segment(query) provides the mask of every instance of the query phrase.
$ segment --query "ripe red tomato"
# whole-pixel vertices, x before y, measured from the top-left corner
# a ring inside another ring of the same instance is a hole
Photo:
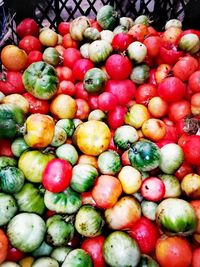
[[[193,173],[193,169],[191,165],[185,161],[184,161],[180,167],[179,167],[175,173],[175,176],[181,181],[184,177],[185,176],[190,173]]]
[[[198,166],[199,164],[200,166],[200,136],[194,135],[189,135],[191,136],[187,136],[181,146],[182,146],[183,152],[184,152],[185,160],[192,165]]]
[[[70,80],[68,81],[74,82],[74,79],[72,71],[69,67],[63,66],[58,66],[56,69],[59,81],[66,80]]]
[[[28,65],[29,65],[35,62],[42,61],[43,57],[43,54],[39,51],[31,51],[28,55],[28,61],[27,59]]]
[[[71,33],[68,33],[64,35],[62,39],[62,46],[67,49],[68,48],[77,48],[78,46],[78,42],[77,42],[74,40],[72,38],[70,34]]]
[[[81,80],[83,80],[86,73],[89,69],[94,68],[94,65],[92,61],[88,59],[80,59],[76,61],[73,67],[73,73],[75,80],[83,81]]]
[[[94,94],[90,94],[89,97],[88,102],[91,109],[92,110],[98,109],[98,98],[99,96],[95,94],[93,95]]]
[[[9,246],[9,242],[7,237],[3,231],[3,230],[0,229],[0,263],[4,262],[7,256],[8,248]]]
[[[157,69],[151,69],[149,73],[149,83],[153,85],[157,85],[156,76],[155,78],[156,70]]]
[[[107,111],[114,110],[116,108],[118,100],[117,100],[116,96],[109,92],[103,92],[103,93],[99,95],[98,100],[98,105],[99,109],[101,109],[103,111]]]
[[[116,106],[116,108],[108,112],[107,117],[109,127],[113,129],[116,129],[124,124],[124,117],[127,111],[127,108],[122,106],[118,106],[120,105]]]
[[[38,37],[39,33],[39,26],[34,19],[30,18],[27,18],[23,20],[17,25],[16,31],[19,37],[22,38],[25,36],[30,35],[37,37]]]
[[[50,191],[54,193],[58,193],[64,191],[69,185],[71,180],[72,174],[72,166],[67,161],[62,159],[57,158],[50,161],[49,161],[43,173],[42,182],[45,189]]]
[[[176,122],[181,119],[191,114],[191,105],[189,101],[183,99],[177,102],[172,103],[169,105],[168,112],[169,117],[172,121]]]
[[[130,236],[134,238],[137,242],[140,248],[141,253],[148,254],[152,253],[155,249],[156,243],[159,237],[159,232],[157,226],[150,220],[144,217],[141,217],[136,223],[128,232]]]
[[[0,139],[0,156],[5,156],[12,157],[14,156],[12,152],[11,147],[12,141],[9,139]]]
[[[135,98],[136,98],[136,102],[139,104],[147,105],[150,99],[156,96],[157,94],[157,87],[155,85],[148,83],[140,85],[138,88],[137,87]]]
[[[159,84],[158,89],[158,93],[161,98],[168,102],[176,102],[182,99],[185,94],[186,90],[186,86],[185,85],[179,78],[175,77],[167,77]]]
[[[64,51],[63,56],[63,62],[64,66],[66,66],[70,68],[74,68],[73,67],[76,61],[82,58],[81,54],[79,50],[75,48],[68,48]]]
[[[89,253],[91,257],[93,262],[93,266],[96,267],[106,267],[105,261],[104,260],[102,252],[105,239],[102,235],[99,236],[91,238],[86,238],[83,242],[81,246],[82,249]]]
[[[8,261],[18,262],[19,261],[25,256],[25,253],[21,251],[14,247],[9,246],[11,247],[8,248],[8,253],[6,259]]]
[[[200,248],[196,248],[193,252],[192,258],[192,262],[191,267],[199,267],[200,265]]]
[[[8,71],[6,75],[6,81],[0,80],[0,91],[6,95],[17,93],[15,94],[21,94],[25,92],[25,89],[22,80],[22,73],[17,71]]]
[[[83,82],[79,82],[75,84],[75,96],[76,98],[80,98],[86,100],[90,99],[89,98],[89,93],[84,89]]]
[[[194,93],[200,92],[200,70],[199,70],[195,72],[190,76],[188,84],[190,89],[194,92],[196,92]]]
[[[121,52],[125,51],[128,47],[133,41],[133,39],[132,35],[130,35],[126,33],[117,33],[119,34],[115,34],[113,39],[112,42],[112,46],[114,50]]]
[[[77,118],[81,120],[86,120],[88,117],[90,110],[89,104],[88,104],[86,100],[82,99],[77,99],[75,100],[77,105],[77,110],[75,118]]]
[[[194,73],[198,68],[198,62],[194,57],[190,56],[185,56],[180,59],[179,60],[174,66],[172,70],[175,77],[177,77],[183,81],[187,81],[193,72]]]
[[[41,51],[42,49],[42,45],[39,40],[39,39],[33,36],[29,35],[26,36],[22,39],[21,39],[19,43],[19,47],[22,49],[28,54],[32,51]]]
[[[60,22],[58,26],[58,33],[63,36],[68,33],[69,33],[70,25],[70,23],[68,22]]]
[[[27,93],[23,94],[23,95],[29,103],[29,113],[33,114],[34,113],[48,114],[49,113],[50,105],[48,101],[46,100],[41,100],[36,98],[29,93]]]
[[[66,94],[72,96],[74,96],[76,89],[75,90],[75,85],[70,81],[63,80],[59,83],[58,94],[60,93],[61,94]]]
[[[141,195],[146,199],[152,201],[158,201],[162,200],[165,194],[165,186],[162,180],[156,177],[150,177],[146,179],[145,179],[142,184],[141,189]]]
[[[153,57],[159,56],[158,55],[160,51],[161,42],[161,38],[158,36],[150,36],[148,37],[143,41],[145,42],[143,42],[147,49],[148,56]]]
[[[177,51],[175,46],[169,45],[163,45],[165,46],[161,46],[159,56],[160,60],[161,58],[162,63],[168,64],[170,65],[174,65],[179,59],[180,58],[183,56],[183,51]]]
[[[112,54],[107,60],[105,65],[106,69],[106,71],[111,79],[118,80],[123,80],[128,78],[131,73],[132,69],[132,64],[128,57],[116,54]]]

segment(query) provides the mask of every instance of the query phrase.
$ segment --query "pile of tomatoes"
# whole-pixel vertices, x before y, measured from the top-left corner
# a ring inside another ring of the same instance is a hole
[[[15,266],[30,267],[45,266],[101,267],[108,266],[123,267],[127,266],[200,267],[200,91],[200,32],[192,29],[183,30],[180,21],[175,19],[168,21],[162,33],[151,26],[148,17],[143,15],[133,20],[127,17],[118,18],[113,7],[105,6],[98,12],[96,20],[82,16],[70,22],[61,22],[58,26],[58,33],[48,27],[40,29],[36,21],[30,18],[24,20],[16,27],[19,40],[18,45],[6,45],[1,52],[1,59],[3,66],[0,83],[0,219],[0,238],[0,266]],[[4,203],[9,203],[7,211]]]

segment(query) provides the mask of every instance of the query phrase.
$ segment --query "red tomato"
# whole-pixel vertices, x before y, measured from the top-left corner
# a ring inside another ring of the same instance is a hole
[[[193,115],[200,115],[200,92],[193,94],[190,101],[191,101],[191,111]]]
[[[157,94],[157,90],[156,86],[149,83],[145,84],[140,85],[138,88],[137,87],[135,98],[136,98],[136,102],[139,104],[147,105],[150,99],[156,96]]]
[[[177,131],[175,125],[166,124],[165,122],[166,128],[166,133],[163,139],[171,140],[171,141],[176,143],[178,140],[178,136]]]
[[[90,192],[85,192],[81,193],[82,203],[82,205],[84,205],[88,204],[93,206],[97,206],[97,205],[92,196],[92,191],[88,191]]]
[[[105,91],[108,92],[110,92],[117,97],[118,101],[118,104],[123,106],[124,105],[125,105],[131,100],[134,98],[136,91],[136,87],[134,83],[130,80],[109,80],[106,85]]]
[[[109,175],[101,175],[96,181],[96,182],[92,190],[92,196],[97,204],[98,207],[101,208],[105,209],[112,208],[115,204],[122,193],[122,187],[120,181],[116,177]]]
[[[156,247],[156,257],[159,264],[163,267],[189,267],[191,263],[192,259],[192,253],[191,249],[187,240],[177,236],[169,237],[165,236],[160,238],[157,242]],[[170,261],[170,266],[169,264]]]
[[[60,22],[58,26],[58,33],[63,36],[66,34],[68,34],[70,29],[70,23],[68,22]]]
[[[42,45],[39,40],[39,39],[33,36],[29,35],[26,36],[22,39],[21,39],[19,43],[19,47],[24,50],[27,54],[31,52],[32,51],[41,51],[42,49]]]
[[[175,176],[181,181],[184,177],[185,176],[190,173],[193,173],[193,169],[190,164],[185,161],[184,161],[180,167],[179,167],[175,173]]]
[[[11,147],[12,141],[8,139],[0,139],[0,156],[5,156],[12,157],[14,156],[12,152]]]
[[[0,229],[0,263],[4,262],[7,256],[9,244],[8,239],[4,232]]]
[[[125,51],[128,47],[133,41],[133,39],[132,35],[130,35],[126,33],[117,33],[119,34],[115,34],[113,39],[112,42],[112,46],[114,50],[121,52]]]
[[[64,191],[69,185],[71,180],[72,174],[72,166],[65,160],[56,158],[49,161],[43,173],[42,182],[45,189],[50,191],[54,193],[58,193]]]
[[[124,117],[127,111],[127,108],[122,106],[116,106],[116,108],[115,109],[108,112],[107,117],[109,127],[113,129],[116,129],[124,124]]]
[[[121,157],[121,159],[123,166],[127,166],[131,165],[128,155],[128,150],[127,150],[125,151],[124,151]]]
[[[75,84],[75,96],[76,98],[80,98],[86,100],[90,99],[89,98],[89,93],[85,90],[82,82],[79,82]]]
[[[145,179],[142,184],[141,189],[141,195],[146,199],[152,201],[158,201],[162,200],[165,194],[165,186],[162,180],[156,177],[150,177],[146,179]]]
[[[198,62],[194,57],[190,56],[184,56],[183,58],[179,59],[179,60],[174,66],[172,70],[175,77],[177,77],[183,81],[187,81],[193,72],[194,73],[198,68]]]
[[[134,24],[136,25],[132,26],[128,32],[128,34],[132,35],[134,39],[138,41],[143,42],[146,37],[147,37],[149,33],[148,31],[148,27],[146,25],[142,24]]]
[[[76,61],[73,67],[73,74],[75,79],[78,80],[82,81],[83,80],[85,75],[88,70],[94,68],[94,65],[92,61],[88,59],[80,59]]]
[[[23,95],[29,103],[29,113],[33,114],[34,113],[48,114],[49,113],[50,105],[48,101],[46,100],[41,100],[36,98],[29,93],[27,93],[23,94]]]
[[[153,85],[157,85],[155,74],[156,74],[156,69],[151,69],[149,73],[149,83]]]
[[[35,62],[42,61],[43,57],[43,54],[39,51],[31,51],[28,55],[28,65],[29,65]]]
[[[39,26],[34,19],[30,18],[26,18],[17,25],[16,31],[19,37],[22,38],[25,36],[30,35],[38,37],[39,33]]]
[[[81,248],[87,252],[88,252],[91,257],[93,262],[93,266],[96,267],[106,267],[106,265],[103,256],[102,252],[105,239],[102,235],[99,236],[91,238],[86,238],[83,242],[81,246]]]
[[[189,101],[184,100],[180,100],[180,101],[172,103],[169,105],[168,112],[169,117],[172,121],[176,122],[181,119],[191,114],[191,105]]]
[[[184,83],[178,78],[174,77],[170,77],[166,78],[159,84],[158,89],[158,93],[161,98],[168,102],[176,102],[182,99],[186,91],[186,87]]]
[[[75,85],[70,81],[62,80],[59,84],[59,86],[58,93],[65,94],[72,96],[74,96],[76,89],[75,90]]]
[[[159,56],[163,63],[171,65],[174,65],[179,59],[180,58],[183,56],[183,51],[177,51],[176,48],[170,45],[164,45],[166,46],[161,46]]]
[[[82,99],[77,99],[75,100],[77,105],[77,110],[75,118],[77,118],[81,120],[86,120],[88,117],[90,110],[89,104],[88,104],[86,100]]]
[[[79,50],[75,48],[68,48],[64,51],[63,58],[63,62],[64,66],[66,66],[70,68],[73,68],[74,65],[76,61],[77,61],[82,58],[82,57]]]
[[[3,81],[0,80],[0,91],[6,95],[17,93],[15,94],[21,94],[25,92],[25,89],[22,80],[22,73],[17,71],[8,71],[6,75],[6,79],[5,81],[1,80]]]
[[[74,81],[74,79],[72,71],[69,67],[63,66],[58,66],[56,69],[59,80],[60,81],[64,80],[68,80],[72,82]]]
[[[93,94],[95,95],[90,94],[89,97],[88,102],[91,109],[92,110],[98,109],[98,95]]]
[[[8,252],[6,259],[8,261],[18,262],[19,261],[25,256],[25,253],[21,251],[16,248],[12,247],[9,247]]]
[[[193,252],[192,258],[192,262],[191,267],[199,267],[200,265],[200,248],[196,248]]]
[[[74,40],[72,38],[70,34],[71,33],[68,33],[64,35],[62,39],[62,46],[67,49],[68,48],[77,48],[78,46],[78,42],[77,42]]]
[[[190,135],[192,136],[188,136],[185,138],[185,142],[183,142],[182,147],[184,153],[185,159],[186,161],[192,165],[198,166],[199,164],[200,166],[200,136],[194,135]]]
[[[141,253],[148,254],[152,253],[155,249],[156,243],[159,237],[159,232],[157,226],[150,220],[144,217],[141,217],[137,223],[128,231],[129,235],[134,238],[137,242],[139,246]]]
[[[132,69],[132,64],[128,57],[116,54],[112,54],[106,61],[106,66],[105,64],[106,70],[106,71],[111,79],[118,80],[123,80],[128,78],[131,73]]]
[[[156,145],[160,148],[161,148],[167,144],[174,143],[174,141],[170,139],[163,138],[163,139],[158,141],[157,143],[156,141]]]
[[[107,111],[114,110],[116,108],[117,104],[118,101],[116,96],[109,92],[103,92],[103,93],[99,95],[98,100],[98,105],[99,109],[101,109],[103,111]]]
[[[147,49],[147,52],[150,57],[154,57],[158,56],[160,50],[161,42],[161,38],[158,36],[149,36],[151,37],[147,37],[144,41],[145,42],[143,42]]]
[[[95,28],[100,32],[102,31],[102,28],[101,27],[96,20],[91,19],[90,22],[90,27]]]
[[[196,93],[199,92],[200,92],[200,70],[199,70],[195,72],[190,76],[188,86],[189,84],[189,87],[192,91]]]

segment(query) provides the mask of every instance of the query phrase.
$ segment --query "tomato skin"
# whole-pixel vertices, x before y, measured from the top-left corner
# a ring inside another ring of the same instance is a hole
[[[152,253],[154,251],[156,243],[159,237],[159,233],[158,229],[152,221],[144,217],[141,217],[137,223],[128,231],[129,235],[135,239],[137,241],[140,248],[141,253],[148,254]]]
[[[58,92],[56,93],[71,95],[69,96],[74,96],[75,94],[76,88],[75,90],[75,85],[70,81],[66,80],[62,80],[59,84]]]
[[[79,82],[75,84],[75,96],[76,98],[80,98],[86,100],[90,99],[89,98],[89,93],[84,89],[83,82]]]
[[[75,117],[81,120],[83,120],[87,119],[88,115],[89,115],[90,109],[89,105],[86,100],[82,99],[76,99],[77,109],[76,115]]]
[[[4,232],[2,232],[4,231],[0,229],[0,263],[4,262],[5,258],[6,259],[8,251],[9,243],[8,239]]]
[[[88,59],[80,59],[76,61],[73,67],[73,74],[75,79],[81,81],[83,81],[85,75],[88,70],[94,68],[94,66],[93,62]]]
[[[159,84],[158,89],[158,93],[161,98],[168,102],[176,102],[182,99],[186,91],[186,87],[184,83],[178,78],[174,77],[170,77],[166,78]]]
[[[16,248],[12,247],[9,247],[8,252],[6,259],[8,261],[18,262],[19,261],[25,256],[25,253],[24,253]]]
[[[158,201],[162,200],[165,194],[165,186],[162,180],[156,177],[150,177],[146,179],[145,179],[142,184],[141,188],[141,192],[142,196],[148,200],[153,201]]]
[[[183,51],[177,51],[171,47],[163,46],[161,46],[159,55],[161,60],[162,60],[162,62],[166,64],[173,65],[183,56]]]
[[[15,94],[21,94],[25,92],[25,89],[22,80],[22,73],[17,71],[8,71],[6,75],[6,81],[0,80],[0,91],[6,95],[17,93]]]
[[[41,51],[42,49],[42,45],[39,40],[39,39],[33,36],[29,35],[26,36],[22,39],[20,40],[19,44],[18,44],[20,48],[24,50],[27,54],[31,52],[32,51]]]
[[[12,141],[9,139],[1,139],[0,142],[0,156],[5,156],[12,157],[14,156],[12,152],[11,147]]]
[[[194,135],[190,135],[185,138],[185,142],[182,144],[182,148],[185,156],[185,160],[189,163],[193,165],[200,165],[200,136]]]
[[[63,36],[68,33],[69,33],[70,25],[70,23],[68,22],[60,22],[58,26],[58,30],[59,34]]]
[[[142,42],[144,41],[145,37],[147,37],[149,32],[148,31],[148,27],[146,25],[142,24],[134,24],[136,25],[132,26],[128,32],[128,34],[132,35],[135,40]]]
[[[43,58],[43,54],[39,51],[34,51],[36,50],[32,51],[28,54],[28,58],[27,63],[29,65],[35,62],[42,61]]]
[[[54,193],[58,193],[64,191],[69,185],[71,180],[72,174],[72,166],[66,160],[60,159],[52,159],[47,165],[43,173],[42,181],[44,188]]]
[[[147,48],[147,52],[150,57],[154,57],[158,56],[158,55],[160,51],[161,42],[161,38],[158,36],[150,36],[145,39],[143,43],[144,43],[144,44]]]
[[[194,170],[193,169],[191,165],[185,161],[182,163],[182,164],[175,173],[175,176],[181,181],[187,174],[192,173],[193,173]]]
[[[64,51],[63,58],[63,62],[64,66],[66,66],[70,68],[74,68],[73,67],[76,61],[82,58],[81,54],[79,50],[75,48],[68,48]]]
[[[118,103],[116,96],[115,97],[112,93],[108,92],[104,92],[98,96],[98,105],[99,109],[101,109],[103,111],[107,111],[115,109],[117,105],[117,101]]]
[[[156,86],[157,85],[156,76],[155,78],[156,70],[157,69],[151,69],[149,73],[149,83]]]
[[[98,109],[98,97],[100,96],[93,94],[95,95],[91,95],[90,93],[89,97],[88,102],[91,109],[92,110]]]
[[[122,52],[126,50],[128,47],[133,41],[133,37],[130,35],[126,33],[117,33],[119,34],[115,34],[113,39],[112,42],[112,46],[114,50]]]
[[[33,114],[34,113],[48,114],[49,113],[50,105],[48,101],[46,100],[40,100],[36,98],[29,93],[27,93],[23,94],[23,95],[29,103],[29,113]]]
[[[88,238],[84,240],[81,246],[82,249],[89,253],[93,261],[93,266],[96,267],[106,267],[106,266],[102,253],[103,246],[105,239],[102,235],[99,236],[91,238]]]
[[[176,122],[181,119],[191,114],[191,105],[189,101],[184,100],[180,100],[180,101],[172,103],[169,105],[168,114],[169,118],[173,121]]]
[[[82,203],[82,205],[84,205],[88,204],[93,206],[97,206],[97,205],[95,201],[92,196],[92,192],[90,191],[86,192],[81,193]]]
[[[191,249],[187,240],[177,236],[173,236],[175,237],[165,237],[161,238],[157,241],[156,248],[156,257],[158,261],[159,264],[163,267],[168,267],[169,265],[169,259],[170,261],[170,267],[189,267],[191,263],[192,257],[192,253]]]
[[[108,118],[107,116],[109,128],[110,126],[112,129],[116,129],[124,124],[124,120],[125,120],[124,116],[125,116],[127,110],[126,107],[120,106],[116,106],[116,108],[108,112]]]
[[[200,248],[196,248],[193,252],[192,258],[192,262],[191,267],[199,267],[200,259]]]
[[[183,81],[187,81],[192,74],[193,73],[197,70],[198,66],[198,62],[194,57],[190,56],[185,56],[179,60],[174,66],[172,70],[175,77],[177,77]]]
[[[77,42],[74,40],[72,38],[70,34],[71,33],[68,33],[63,36],[62,43],[63,47],[67,49],[68,48],[77,48],[78,46],[78,42]]]
[[[136,103],[146,105],[148,104],[149,100],[157,95],[157,89],[155,85],[148,83],[140,85],[138,88],[137,88],[135,97],[136,99]]]
[[[199,70],[195,72],[190,76],[188,86],[189,84],[189,88],[193,91],[192,92],[196,93],[200,92],[200,70]]]
[[[35,20],[31,18],[27,18],[23,20],[17,25],[16,31],[19,37],[22,38],[25,36],[29,35],[36,36],[36,38],[39,34],[39,27]]]

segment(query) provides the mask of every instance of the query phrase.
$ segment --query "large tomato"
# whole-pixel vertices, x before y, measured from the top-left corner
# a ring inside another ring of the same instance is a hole
[[[88,70],[93,68],[94,66],[93,62],[88,59],[80,59],[76,61],[73,67],[73,74],[75,79],[81,81],[83,80],[85,75]]]
[[[19,37],[22,38],[25,36],[30,35],[38,37],[39,33],[39,26],[34,19],[28,18],[27,18],[23,20],[18,24],[20,25],[17,25],[16,31]]]
[[[112,40],[112,46],[114,50],[121,52],[125,51],[128,47],[133,41],[133,39],[132,35],[126,34],[128,33],[121,33],[115,34]]]
[[[168,113],[169,117],[172,121],[176,122],[181,119],[191,114],[191,105],[189,101],[183,99],[177,102],[171,103],[169,106]]]
[[[77,60],[82,59],[81,54],[79,50],[75,48],[68,48],[64,51],[63,56],[63,62],[64,66],[66,66],[70,68],[72,68]]]
[[[182,58],[174,65],[174,66],[172,70],[175,77],[177,77],[183,81],[187,81],[191,75],[191,74],[197,70],[198,66],[198,62],[194,57],[190,56],[186,56]]]
[[[200,136],[195,135],[191,135],[191,136],[186,137],[185,141],[182,145],[183,153],[184,151],[185,160],[189,163],[196,166],[200,165]]]

